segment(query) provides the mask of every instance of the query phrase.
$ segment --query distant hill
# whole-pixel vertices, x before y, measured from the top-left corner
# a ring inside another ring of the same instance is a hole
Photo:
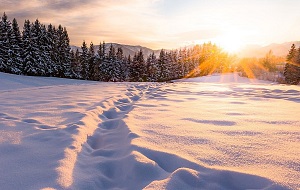
[[[277,44],[275,43],[265,46],[254,45],[250,45],[246,46],[243,50],[242,49],[238,55],[241,57],[263,57],[271,50],[272,50],[274,55],[281,56],[286,56],[288,53],[290,49],[292,44],[295,44],[297,48],[298,47],[300,46],[300,41],[296,41],[292,42],[286,42],[281,44]]]
[[[149,48],[141,46],[126,45],[122,44],[114,43],[106,43],[106,49],[105,47],[107,53],[108,53],[110,45],[112,44],[116,49],[120,47],[123,49],[123,52],[125,56],[131,55],[129,56],[133,57],[136,52],[138,52],[141,48],[143,52],[145,57],[154,52],[155,55],[158,56],[160,52],[160,50],[153,50]],[[71,49],[74,50],[79,49],[80,52],[81,50],[81,48],[77,46],[71,46]],[[95,45],[95,51],[97,51],[99,47],[99,45]]]
[[[279,56],[286,56],[288,53],[292,44],[295,44],[297,48],[300,46],[300,41],[295,41],[293,42],[287,42],[280,44],[278,44],[274,43],[266,46],[252,45],[248,45],[244,48],[238,53],[239,57],[263,57],[271,50],[272,50],[274,55]],[[149,48],[141,46],[127,45],[115,43],[106,43],[106,52],[108,53],[110,45],[112,44],[116,49],[120,47],[123,49],[123,52],[125,56],[131,55],[132,56],[141,49],[142,49],[143,53],[144,53],[145,57],[154,52],[156,56],[158,56],[160,52],[160,50],[153,50]],[[72,46],[70,47],[74,50],[79,49],[80,52],[81,48],[77,46]],[[95,50],[98,50],[99,46],[100,45],[95,45]],[[187,47],[192,47],[193,45],[189,46]]]

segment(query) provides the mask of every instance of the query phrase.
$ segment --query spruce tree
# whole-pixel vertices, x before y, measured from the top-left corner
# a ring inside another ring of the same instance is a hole
[[[167,62],[165,50],[162,49],[160,52],[159,58],[157,64],[158,69],[157,72],[157,77],[158,81],[165,81],[167,78],[166,68]]]
[[[58,70],[56,63],[56,32],[55,27],[52,26],[52,24],[49,24],[47,28],[47,37],[49,52],[50,60],[48,60],[48,72],[50,76],[57,76]]]
[[[291,47],[291,48],[288,55],[287,56],[287,62],[285,66],[284,73],[286,83],[289,84],[297,85],[300,81],[300,47],[298,51],[297,50],[295,46],[295,44],[294,43]]]
[[[33,57],[32,61],[32,65],[30,65],[34,68],[25,68],[29,74],[30,75],[45,76],[46,72],[46,62],[43,50],[42,31],[42,26],[37,18],[36,21],[32,24],[31,25],[31,43],[30,43],[32,51]]]
[[[74,73],[71,68],[71,54],[70,41],[67,30],[64,26],[62,35],[60,39],[61,40],[62,40],[62,51],[63,60],[62,58],[63,77],[72,78],[74,74]]]
[[[95,64],[95,52],[93,43],[91,41],[90,46],[88,52],[88,76],[89,74],[88,78],[91,80],[95,80],[95,69],[96,71]]]
[[[65,58],[66,54],[65,49],[65,44],[64,46],[65,41],[64,30],[62,26],[60,24],[59,27],[57,29],[57,33],[56,50],[57,59],[56,61],[58,68],[58,77],[65,77],[66,68],[65,67]]]
[[[21,57],[22,47],[22,38],[17,21],[14,17],[12,24],[12,31],[10,41],[11,49],[10,60],[12,64],[11,63],[11,67],[10,71],[15,74],[22,74],[23,70],[23,61]]]
[[[75,54],[72,50],[73,54],[71,55],[73,55],[71,61],[72,59],[72,70],[74,74],[73,78],[80,79],[82,79],[81,72],[82,72],[82,68],[80,54],[78,49],[76,49]]]
[[[146,81],[145,66],[145,62],[143,52],[141,48],[140,51],[135,54],[132,61],[130,68],[130,77],[132,81],[141,82]]]
[[[101,42],[100,43],[100,44],[98,48],[97,52],[95,56],[94,65],[94,73],[93,80],[99,81],[100,79],[101,81],[101,76],[100,78],[101,72],[101,65],[104,58],[102,47],[103,49],[103,46]]]
[[[124,60],[123,50],[120,46],[117,50],[116,57],[117,68],[119,69],[117,69],[118,75],[118,81],[124,81],[126,80],[127,66],[125,59]]]
[[[33,40],[32,33],[31,24],[29,20],[25,20],[22,35],[23,46],[22,57],[23,61],[24,73],[26,75],[37,75],[36,73],[36,69],[35,62],[36,62],[33,44]]]
[[[153,51],[148,57],[146,63],[146,69],[147,77],[147,81],[149,81],[153,82],[157,80],[156,76],[157,70],[157,60],[155,55]]]
[[[50,47],[51,42],[49,41],[51,41],[48,35],[48,33],[45,25],[41,24],[40,27],[40,32],[38,36],[39,46],[39,55],[41,59],[42,65],[44,68],[44,75],[47,76],[51,76],[52,69],[51,62],[51,45]]]
[[[108,61],[106,67],[106,72],[105,72],[107,76],[109,82],[110,81],[118,81],[118,68],[116,58],[116,52],[115,47],[111,44],[109,49],[108,56]]]
[[[11,23],[8,19],[6,13],[4,13],[0,22],[0,71],[7,72],[11,71],[10,70],[11,62],[9,62],[9,58],[11,55],[11,53],[10,36],[12,32]]]
[[[82,79],[87,80],[89,76],[88,75],[88,57],[89,57],[88,53],[88,49],[86,44],[84,40],[83,43],[81,47],[81,53],[80,57],[81,71],[80,71]]]

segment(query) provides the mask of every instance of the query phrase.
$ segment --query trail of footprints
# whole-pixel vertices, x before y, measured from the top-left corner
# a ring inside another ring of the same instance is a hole
[[[97,189],[121,188],[125,186],[128,176],[124,176],[125,172],[126,164],[131,163],[135,158],[132,154],[133,149],[131,145],[131,140],[139,136],[131,132],[126,124],[123,120],[126,116],[133,108],[134,103],[138,101],[145,93],[149,93],[149,84],[147,88],[140,85],[133,85],[126,90],[125,95],[102,102],[100,106],[103,111],[98,117],[103,121],[99,123],[97,128],[92,136],[88,137],[87,142],[83,146],[83,150],[79,153],[74,171],[74,183],[71,188],[80,189]],[[152,91],[156,89],[150,87]]]
[[[139,136],[130,131],[127,125],[123,120],[126,116],[133,108],[134,104],[146,94],[148,96],[156,96],[160,93],[158,87],[133,85],[127,91],[125,96],[116,99],[107,106],[104,101],[102,105],[103,111],[98,117],[103,121],[98,124],[98,127],[92,136],[88,138],[77,158],[77,162],[74,171],[74,182],[70,189],[133,189],[153,188],[158,181],[168,179],[182,189],[186,187],[194,189],[211,189],[208,187],[215,187],[212,189],[221,189],[221,187],[228,187],[224,189],[234,189],[237,179],[242,175],[249,180],[244,184],[246,189],[262,189],[266,185],[271,187],[278,188],[277,186],[267,179],[256,176],[234,172],[223,171],[210,169],[202,166],[173,154],[140,147],[131,144],[131,140]],[[252,181],[259,181],[259,184],[253,184]],[[225,179],[216,182],[215,178],[220,179]]]
[[[88,136],[86,143],[82,144],[82,148],[77,157],[74,169],[72,176],[73,180],[73,184],[63,189],[142,189],[148,185],[150,189],[153,182],[169,178],[174,179],[179,186],[187,184],[192,186],[196,189],[203,186],[203,184],[212,185],[216,185],[217,189],[223,185],[229,184],[225,181],[220,181],[218,185],[210,176],[212,174],[218,178],[231,177],[233,181],[235,177],[241,175],[234,172],[229,173],[225,171],[212,170],[204,167],[175,155],[167,153],[135,146],[131,144],[131,140],[139,136],[131,132],[126,124],[123,120],[126,116],[133,108],[134,104],[138,101],[145,95],[152,97],[163,98],[159,95],[165,93],[158,90],[158,86],[152,86],[148,84],[143,85],[133,85],[129,87],[123,96],[113,97],[96,105],[98,116],[101,121],[98,125],[92,136]],[[84,122],[80,121],[74,124],[70,124],[65,130],[70,133],[79,130],[80,126],[84,126]],[[41,129],[48,130],[52,128],[51,126],[42,125],[37,121],[33,119],[23,119],[22,122],[33,124],[38,124]],[[17,118],[12,117],[4,113],[0,113],[0,120],[17,120]],[[252,184],[244,184],[248,187],[257,188],[261,188],[260,185],[256,185]],[[255,176],[247,176],[250,181],[257,180]],[[267,179],[261,178],[260,180],[269,183]],[[90,117],[87,113],[86,117]],[[62,172],[62,176],[66,174]],[[228,189],[233,189],[229,186]]]

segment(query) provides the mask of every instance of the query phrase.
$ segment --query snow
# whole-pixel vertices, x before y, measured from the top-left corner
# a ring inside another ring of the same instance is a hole
[[[215,73],[217,74],[214,74],[206,76],[193,78],[187,78],[175,80],[173,81],[184,82],[200,82],[219,83],[260,83],[267,84],[272,82],[255,79],[251,79],[243,77],[239,77],[238,73],[231,74],[233,73],[222,74],[222,75]]]
[[[107,83],[51,78],[19,76],[0,73],[0,189],[208,189],[300,189],[300,151],[299,147],[300,125],[299,115],[300,109],[300,87],[274,84],[269,84],[263,81],[251,81],[233,74],[207,76],[201,78],[180,80],[173,83]]]

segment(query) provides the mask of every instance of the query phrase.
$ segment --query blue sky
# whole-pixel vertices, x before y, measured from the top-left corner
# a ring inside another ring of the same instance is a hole
[[[155,49],[166,48],[171,49],[197,43],[202,43],[207,41],[211,41],[232,50],[239,48],[244,44],[257,44],[264,45],[272,43],[280,43],[288,41],[295,41],[300,40],[300,13],[299,9],[300,5],[300,0],[181,0],[25,0],[0,0],[1,3],[0,12],[6,12],[11,20],[15,17],[18,21],[21,28],[25,19],[29,19],[33,22],[37,17],[42,23],[47,24],[51,23],[55,25],[61,24],[67,28],[71,39],[71,43],[75,45],[80,45],[84,40],[98,44],[102,41],[146,46]]]

